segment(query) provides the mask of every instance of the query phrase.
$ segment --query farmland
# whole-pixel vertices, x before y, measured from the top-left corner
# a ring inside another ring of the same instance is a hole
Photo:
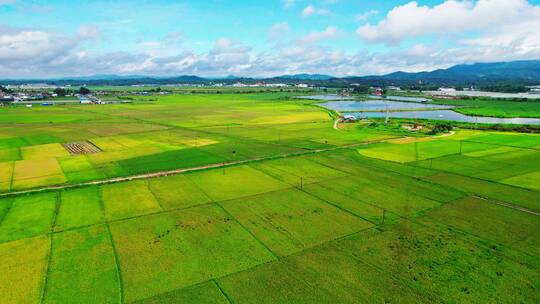
[[[540,135],[534,134],[458,129],[447,136],[433,136],[368,121],[334,126],[334,116],[310,102],[290,98],[299,93],[268,92],[235,94],[184,94],[133,98],[133,104],[79,105],[25,108],[0,108],[0,257],[7,262],[0,265],[0,291],[3,303],[348,303],[540,303]],[[69,153],[70,144],[91,148],[91,153]]]

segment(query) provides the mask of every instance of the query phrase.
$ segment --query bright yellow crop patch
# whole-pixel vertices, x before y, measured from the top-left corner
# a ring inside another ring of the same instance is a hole
[[[47,185],[64,183],[66,180],[65,176],[57,160],[53,158],[52,159],[38,160],[24,160],[15,162],[13,180],[13,188],[20,189],[28,188]]]
[[[218,141],[210,139],[204,138],[199,138],[197,139],[190,139],[182,141],[182,143],[190,147],[200,147],[214,144],[218,143]]]
[[[0,191],[9,191],[11,182],[11,178],[12,176],[14,163],[12,162],[2,162],[4,163],[0,163]]]
[[[46,272],[47,258],[47,254],[50,247],[50,239],[45,236],[40,237],[29,238],[2,244],[0,244],[0,259],[3,261],[0,264],[0,288],[1,302],[6,304],[33,303],[39,303],[43,281]]]
[[[407,144],[417,142],[423,142],[432,141],[436,139],[437,138],[431,137],[419,137],[421,138],[413,137],[402,137],[404,138],[391,139],[386,142],[388,142],[394,144]]]
[[[21,148],[21,155],[24,160],[41,160],[53,158],[58,157],[69,156],[69,153],[61,144],[55,143],[51,144],[39,145],[24,147]]]
[[[119,143],[115,141],[113,137],[101,137],[99,138],[94,138],[89,140],[90,142],[104,151],[112,151],[121,150],[125,148],[124,146],[123,146]]]

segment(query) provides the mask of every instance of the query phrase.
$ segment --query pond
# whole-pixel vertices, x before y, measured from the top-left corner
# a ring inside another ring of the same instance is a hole
[[[411,102],[429,102],[433,100],[431,99],[421,97],[417,97],[397,96],[386,96],[385,99],[388,100],[400,101]],[[370,99],[383,99],[383,97],[379,96],[369,96]]]
[[[453,107],[446,105],[429,104],[410,102],[389,101],[381,100],[366,100],[364,101],[332,101],[324,103],[318,105],[334,110],[339,111],[386,111],[387,107],[389,110],[420,109],[449,109]]]
[[[395,111],[388,113],[389,117],[396,118],[442,120],[471,123],[502,124],[521,124],[540,125],[540,118],[501,118],[491,117],[469,116],[450,110],[453,106],[414,102],[394,101],[378,99],[376,100],[342,100],[347,97],[336,95],[320,95],[301,97],[328,102],[318,104],[329,109],[341,112],[344,115],[349,115],[362,118],[382,118],[386,117],[386,110]],[[409,97],[402,97],[403,100],[414,101]],[[391,96],[394,98],[400,96]]]
[[[451,110],[433,110],[429,111],[416,111],[394,112],[388,112],[389,117],[394,118],[425,119],[455,121],[459,122],[476,123],[499,124],[519,124],[540,125],[540,118],[504,118],[486,117],[470,116],[455,112]],[[382,118],[386,117],[386,112],[366,112],[360,113],[354,112],[348,113],[343,111],[343,115],[350,115],[362,118]]]

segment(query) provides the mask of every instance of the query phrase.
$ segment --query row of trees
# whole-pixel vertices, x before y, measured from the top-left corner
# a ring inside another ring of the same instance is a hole
[[[68,89],[60,88],[55,88],[53,92],[59,96],[62,97],[72,94],[74,91]],[[91,92],[88,88],[84,87],[82,87],[76,92],[83,95],[87,95],[92,93]]]

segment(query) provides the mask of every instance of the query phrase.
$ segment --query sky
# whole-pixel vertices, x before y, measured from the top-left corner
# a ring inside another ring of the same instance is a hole
[[[449,67],[456,64],[518,60],[540,59],[540,0],[422,0],[412,1],[390,0],[209,0],[174,1],[170,0],[67,1],[56,0],[0,0],[0,78],[49,78],[103,74],[164,76],[195,75],[206,77],[237,76],[262,77],[303,73],[349,76],[377,75],[398,71],[415,72]]]

